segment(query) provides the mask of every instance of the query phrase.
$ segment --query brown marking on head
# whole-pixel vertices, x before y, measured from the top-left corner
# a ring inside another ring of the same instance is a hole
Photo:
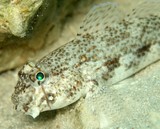
[[[14,89],[15,89],[15,93],[14,91],[15,94],[19,94],[23,91],[25,90],[25,85],[22,85],[24,84],[20,81],[18,81],[18,82]]]
[[[29,108],[25,103],[23,106],[23,110],[26,112],[27,112]]]
[[[32,82],[35,82],[36,80],[35,75],[31,74],[30,73],[29,77]]]

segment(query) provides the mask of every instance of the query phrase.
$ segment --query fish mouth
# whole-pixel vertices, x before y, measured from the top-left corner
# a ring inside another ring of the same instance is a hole
[[[24,91],[22,92],[16,92],[16,91],[12,94],[11,99],[12,102],[14,106],[14,108],[16,111],[23,112],[24,114],[32,116],[34,118],[36,118],[40,113],[41,112],[49,110],[51,110],[50,103],[51,100],[48,99],[49,96],[50,98],[50,94],[49,94],[45,91],[44,87],[40,86],[42,87],[38,87],[37,89],[32,87],[30,88],[25,89],[25,93]]]
[[[32,96],[29,96],[27,99],[24,95],[24,98],[22,98],[16,94],[14,93],[13,92],[11,99],[13,103],[14,107],[15,110],[21,112],[25,113],[24,114],[32,116],[34,118],[36,118],[40,113],[41,112],[39,107],[35,105],[35,107],[32,103],[32,98],[33,100]]]
[[[27,115],[29,115],[33,117],[33,118],[37,118],[35,117],[39,116],[40,112],[41,112],[39,108],[40,107],[33,107],[26,112],[24,113]]]

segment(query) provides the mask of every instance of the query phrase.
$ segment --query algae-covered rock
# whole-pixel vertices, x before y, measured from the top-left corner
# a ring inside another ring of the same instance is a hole
[[[29,57],[34,57],[35,51],[41,48],[45,48],[43,47],[48,45],[46,44],[52,43],[56,40],[57,40],[60,34],[65,17],[72,12],[72,10],[76,7],[75,5],[77,1],[73,0],[66,0],[68,1],[62,0],[1,0],[0,3],[0,72],[5,70],[14,68],[23,64],[27,61]]]
[[[28,24],[31,19],[35,14],[39,8],[42,4],[44,0],[10,0],[4,0],[0,2],[0,32],[3,33],[8,33],[12,34],[16,36],[23,37],[26,35],[26,31],[28,28]]]

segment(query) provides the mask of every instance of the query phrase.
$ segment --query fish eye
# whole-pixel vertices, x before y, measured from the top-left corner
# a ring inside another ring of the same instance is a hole
[[[41,72],[37,72],[36,75],[36,79],[39,81],[43,81],[45,77],[45,74],[44,73],[40,71]]]

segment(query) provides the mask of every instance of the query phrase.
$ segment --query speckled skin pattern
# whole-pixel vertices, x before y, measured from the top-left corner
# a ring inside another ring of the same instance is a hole
[[[108,87],[129,77],[150,64],[160,60],[160,0],[149,0],[142,2],[134,9],[127,14],[122,12],[117,4],[111,3],[104,3],[93,8],[89,12],[86,16],[80,28],[80,32],[78,33],[76,38],[65,45],[50,53],[37,62],[25,64],[18,74],[19,79],[12,97],[13,102],[16,110],[24,112],[34,118],[38,116],[40,112],[62,108],[73,103],[82,97],[91,97],[96,88],[101,86],[102,81]],[[35,77],[38,71],[44,72],[45,76],[44,81],[38,81]]]

